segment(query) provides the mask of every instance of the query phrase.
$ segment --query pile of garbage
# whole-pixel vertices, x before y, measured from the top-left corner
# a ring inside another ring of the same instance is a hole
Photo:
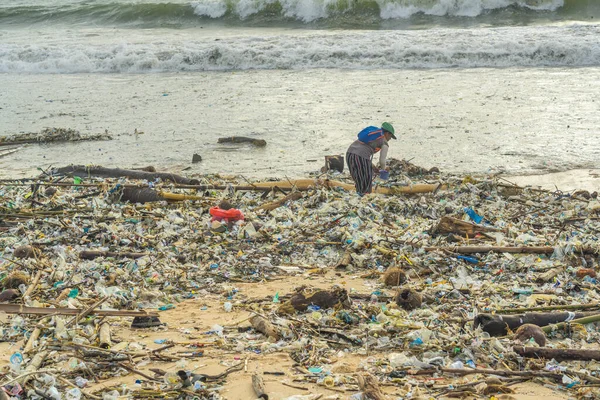
[[[575,396],[595,398],[600,394],[600,331],[600,297],[596,275],[598,270],[600,209],[597,193],[548,191],[522,187],[491,177],[452,176],[424,168],[409,176],[406,162],[398,162],[398,168],[382,186],[413,185],[415,177],[431,191],[391,195],[373,194],[360,197],[344,187],[333,187],[322,179],[311,185],[295,185],[292,181],[253,182],[241,177],[195,176],[191,185],[157,174],[150,180],[132,179],[127,175],[98,178],[90,168],[87,175],[62,172],[29,179],[0,182],[0,345],[7,345],[0,377],[0,398],[56,399],[175,398],[227,399],[222,389],[232,375],[246,373],[249,355],[287,354],[295,366],[284,374],[293,399],[338,398],[366,399],[489,396],[514,393],[513,385],[532,380]],[[223,313],[240,312],[246,316],[239,325],[214,324],[204,344],[224,354],[239,353],[239,362],[228,365],[223,373],[197,374],[186,362],[202,355],[197,344],[160,342],[156,348],[119,345],[127,339],[114,334],[120,328],[160,333],[162,313],[206,297],[219,300]],[[303,282],[290,291],[259,297],[242,294],[244,285],[285,281]],[[251,376],[256,397],[267,399],[271,390],[264,373]],[[125,192],[151,190],[157,196],[137,203],[136,196],[123,197]],[[349,278],[361,280],[367,290],[354,290],[345,283]],[[129,385],[93,385],[114,378],[128,379]],[[310,285],[312,277],[328,277],[326,288]],[[344,361],[351,356],[361,360],[355,365]],[[323,389],[320,396],[303,384]],[[347,176],[336,177],[350,183]]]

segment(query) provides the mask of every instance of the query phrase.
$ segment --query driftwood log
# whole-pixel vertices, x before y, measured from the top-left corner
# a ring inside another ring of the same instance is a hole
[[[508,328],[512,331],[525,324],[533,324],[542,327],[563,322],[567,322],[586,317],[600,314],[596,311],[584,312],[534,313],[529,313],[513,315],[503,315],[481,314],[477,315],[474,319],[474,328],[481,326],[482,330],[488,333],[492,336],[504,336],[508,334]]]
[[[584,349],[563,349],[557,348],[535,347],[514,346],[513,351],[521,356],[529,358],[533,358],[556,359],[557,361],[566,360],[576,360],[585,361],[600,360],[600,350]]]
[[[263,334],[268,337],[276,340],[280,339],[281,335],[271,322],[259,315],[254,315],[249,321],[253,328],[257,331]]]
[[[77,175],[83,177],[90,176],[108,178],[117,178],[124,177],[132,179],[138,179],[152,181],[159,179],[166,181],[170,181],[178,184],[193,185],[198,185],[199,181],[196,179],[192,179],[169,173],[149,172],[138,170],[113,168],[109,168],[98,166],[73,165],[52,170],[52,174],[59,175]]]
[[[228,137],[223,137],[218,139],[218,143],[237,143],[235,144],[244,143],[249,143],[254,145],[258,147],[262,147],[266,146],[267,142],[265,140],[261,139],[256,139],[247,137],[237,136],[232,136]]]
[[[147,253],[122,252],[101,251],[87,250],[83,250],[85,251],[80,252],[79,257],[82,259],[90,260],[101,257],[127,258],[137,259],[148,255]]]
[[[262,399],[267,400],[269,399],[269,397],[266,393],[266,391],[263,378],[259,375],[255,373],[252,377],[252,382],[253,388],[256,394],[258,399]]]

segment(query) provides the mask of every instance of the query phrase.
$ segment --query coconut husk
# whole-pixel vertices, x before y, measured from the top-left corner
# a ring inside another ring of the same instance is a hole
[[[421,307],[422,303],[422,297],[419,293],[412,289],[408,288],[404,288],[399,291],[396,296],[395,300],[397,305],[408,311]]]
[[[382,279],[386,287],[387,286],[399,286],[406,282],[406,273],[401,269],[396,267],[392,267],[387,269],[385,273],[383,274]]]
[[[32,246],[26,245],[22,245],[24,246],[19,246],[14,249],[14,256],[17,258],[23,259],[28,258],[32,258],[36,256],[38,251],[34,248]]]
[[[335,287],[330,290],[321,290],[309,295],[305,292],[299,292],[292,295],[290,302],[294,309],[302,312],[307,310],[308,306],[313,305],[317,306],[322,309],[339,308],[348,307],[351,303],[346,289],[339,287]]]
[[[18,289],[21,284],[27,285],[29,281],[29,277],[25,274],[20,272],[13,272],[6,278],[2,282],[4,289]]]
[[[532,324],[524,324],[519,327],[515,332],[514,339],[519,341],[523,343],[528,342],[532,337],[539,347],[545,347],[546,341],[546,336],[543,330],[539,326]]]
[[[0,302],[7,302],[13,300],[17,298],[21,295],[19,291],[15,289],[9,289],[2,291],[0,294]]]

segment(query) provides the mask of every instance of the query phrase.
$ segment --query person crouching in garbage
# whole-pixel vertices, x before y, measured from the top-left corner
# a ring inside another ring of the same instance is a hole
[[[380,170],[386,171],[386,160],[389,147],[388,143],[390,139],[396,139],[394,128],[390,123],[384,122],[380,128],[373,126],[369,126],[363,129],[358,135],[358,139],[351,144],[346,153],[346,162],[349,168],[350,173],[354,181],[357,192],[360,196],[372,192],[373,171],[379,174]],[[379,167],[372,164],[373,155],[378,152],[380,153],[379,160]]]

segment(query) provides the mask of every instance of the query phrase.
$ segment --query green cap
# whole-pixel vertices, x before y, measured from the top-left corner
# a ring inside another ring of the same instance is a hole
[[[393,139],[397,139],[395,135],[395,131],[393,126],[389,123],[388,122],[384,122],[381,127],[383,130],[390,133]]]

